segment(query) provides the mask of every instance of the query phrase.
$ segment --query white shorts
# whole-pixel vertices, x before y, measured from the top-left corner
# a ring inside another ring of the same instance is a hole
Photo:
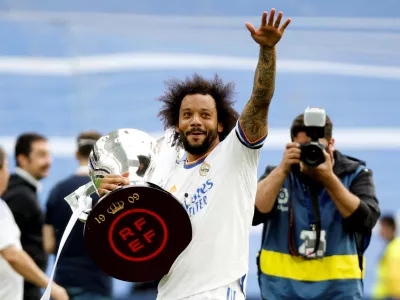
[[[240,280],[238,280],[233,283],[229,285],[222,287],[209,291],[198,294],[182,299],[183,300],[245,300],[245,296],[242,290],[242,287],[240,283]]]

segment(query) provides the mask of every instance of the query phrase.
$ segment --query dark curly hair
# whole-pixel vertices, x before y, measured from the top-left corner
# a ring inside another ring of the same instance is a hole
[[[213,79],[207,80],[194,72],[192,78],[186,77],[185,81],[173,80],[166,81],[166,92],[158,100],[164,103],[158,115],[163,122],[165,129],[173,127],[175,128],[179,121],[179,114],[181,103],[184,97],[188,95],[200,94],[205,95],[210,95],[215,100],[217,113],[218,122],[222,123],[223,127],[223,131],[219,133],[220,141],[223,141],[225,138],[234,127],[239,117],[239,115],[233,107],[235,101],[233,100],[234,92],[234,83],[232,82],[225,84],[223,82],[216,74]],[[181,144],[179,133],[175,132],[173,144]]]

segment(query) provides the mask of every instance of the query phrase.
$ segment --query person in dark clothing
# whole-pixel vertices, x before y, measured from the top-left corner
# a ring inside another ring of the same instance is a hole
[[[55,281],[59,283],[66,288],[71,300],[106,300],[111,299],[112,289],[112,279],[101,271],[92,261],[86,252],[83,238],[84,224],[78,220],[70,234],[62,251],[56,270],[55,277]],[[46,207],[46,215],[44,231],[45,249],[50,254],[57,253],[64,231],[72,214],[72,212],[68,204],[64,199],[69,194],[90,181],[88,174],[88,157],[95,143],[102,136],[98,133],[93,131],[88,131],[80,134],[77,140],[77,148],[76,157],[79,162],[79,167],[76,173],[57,183],[50,192]],[[92,196],[94,201],[98,200],[98,196]]]
[[[42,271],[45,271],[47,266],[47,255],[44,250],[42,233],[44,221],[44,215],[37,197],[37,192],[40,187],[40,180],[47,177],[49,169],[51,165],[51,160],[48,142],[46,138],[36,133],[25,133],[17,138],[15,149],[16,168],[15,173],[10,176],[8,187],[3,196],[4,201],[7,203],[21,232],[21,243],[23,248],[32,258]],[[41,296],[40,288],[25,280],[24,285],[24,300],[39,300]]]
[[[325,134],[319,141],[325,146],[324,150],[325,162],[315,167],[309,167],[302,162],[300,145],[310,141],[304,123],[304,115],[300,114],[294,121],[291,128],[292,142],[287,145],[280,165],[267,167],[258,184],[253,221],[253,225],[263,224],[262,246],[257,261],[259,268],[259,283],[263,299],[363,299],[363,255],[369,244],[372,230],[379,218],[380,211],[375,191],[372,173],[364,161],[345,155],[334,149],[334,140],[332,136],[332,122],[326,115]]]

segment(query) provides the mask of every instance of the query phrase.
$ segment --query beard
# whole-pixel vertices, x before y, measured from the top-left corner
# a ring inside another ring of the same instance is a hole
[[[36,179],[40,181],[48,176],[48,174],[47,174],[50,168],[50,166],[51,165],[47,164],[42,166],[37,170],[36,170],[35,174],[32,174],[32,176]]]
[[[207,131],[200,129],[197,128],[189,130],[183,134],[181,130],[180,137],[180,138],[184,147],[185,151],[193,155],[199,155],[207,153],[212,145],[218,137],[218,133],[217,128],[214,130],[212,130],[207,133]],[[187,134],[188,135],[193,132],[200,132],[206,135],[203,142],[201,144],[197,145],[192,145],[187,138]]]

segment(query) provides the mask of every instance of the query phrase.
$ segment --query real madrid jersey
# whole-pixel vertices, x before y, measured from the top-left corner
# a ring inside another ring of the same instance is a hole
[[[182,204],[190,217],[193,230],[193,237],[191,242],[174,263],[169,272],[161,281],[159,285],[158,300],[176,300],[227,285],[244,277],[248,270],[249,238],[254,210],[254,204],[257,187],[257,170],[260,150],[266,137],[254,142],[249,142],[238,121],[236,126],[224,140],[205,156],[194,162],[189,164],[183,161],[172,171],[171,175],[163,185],[164,189],[172,193]]]

